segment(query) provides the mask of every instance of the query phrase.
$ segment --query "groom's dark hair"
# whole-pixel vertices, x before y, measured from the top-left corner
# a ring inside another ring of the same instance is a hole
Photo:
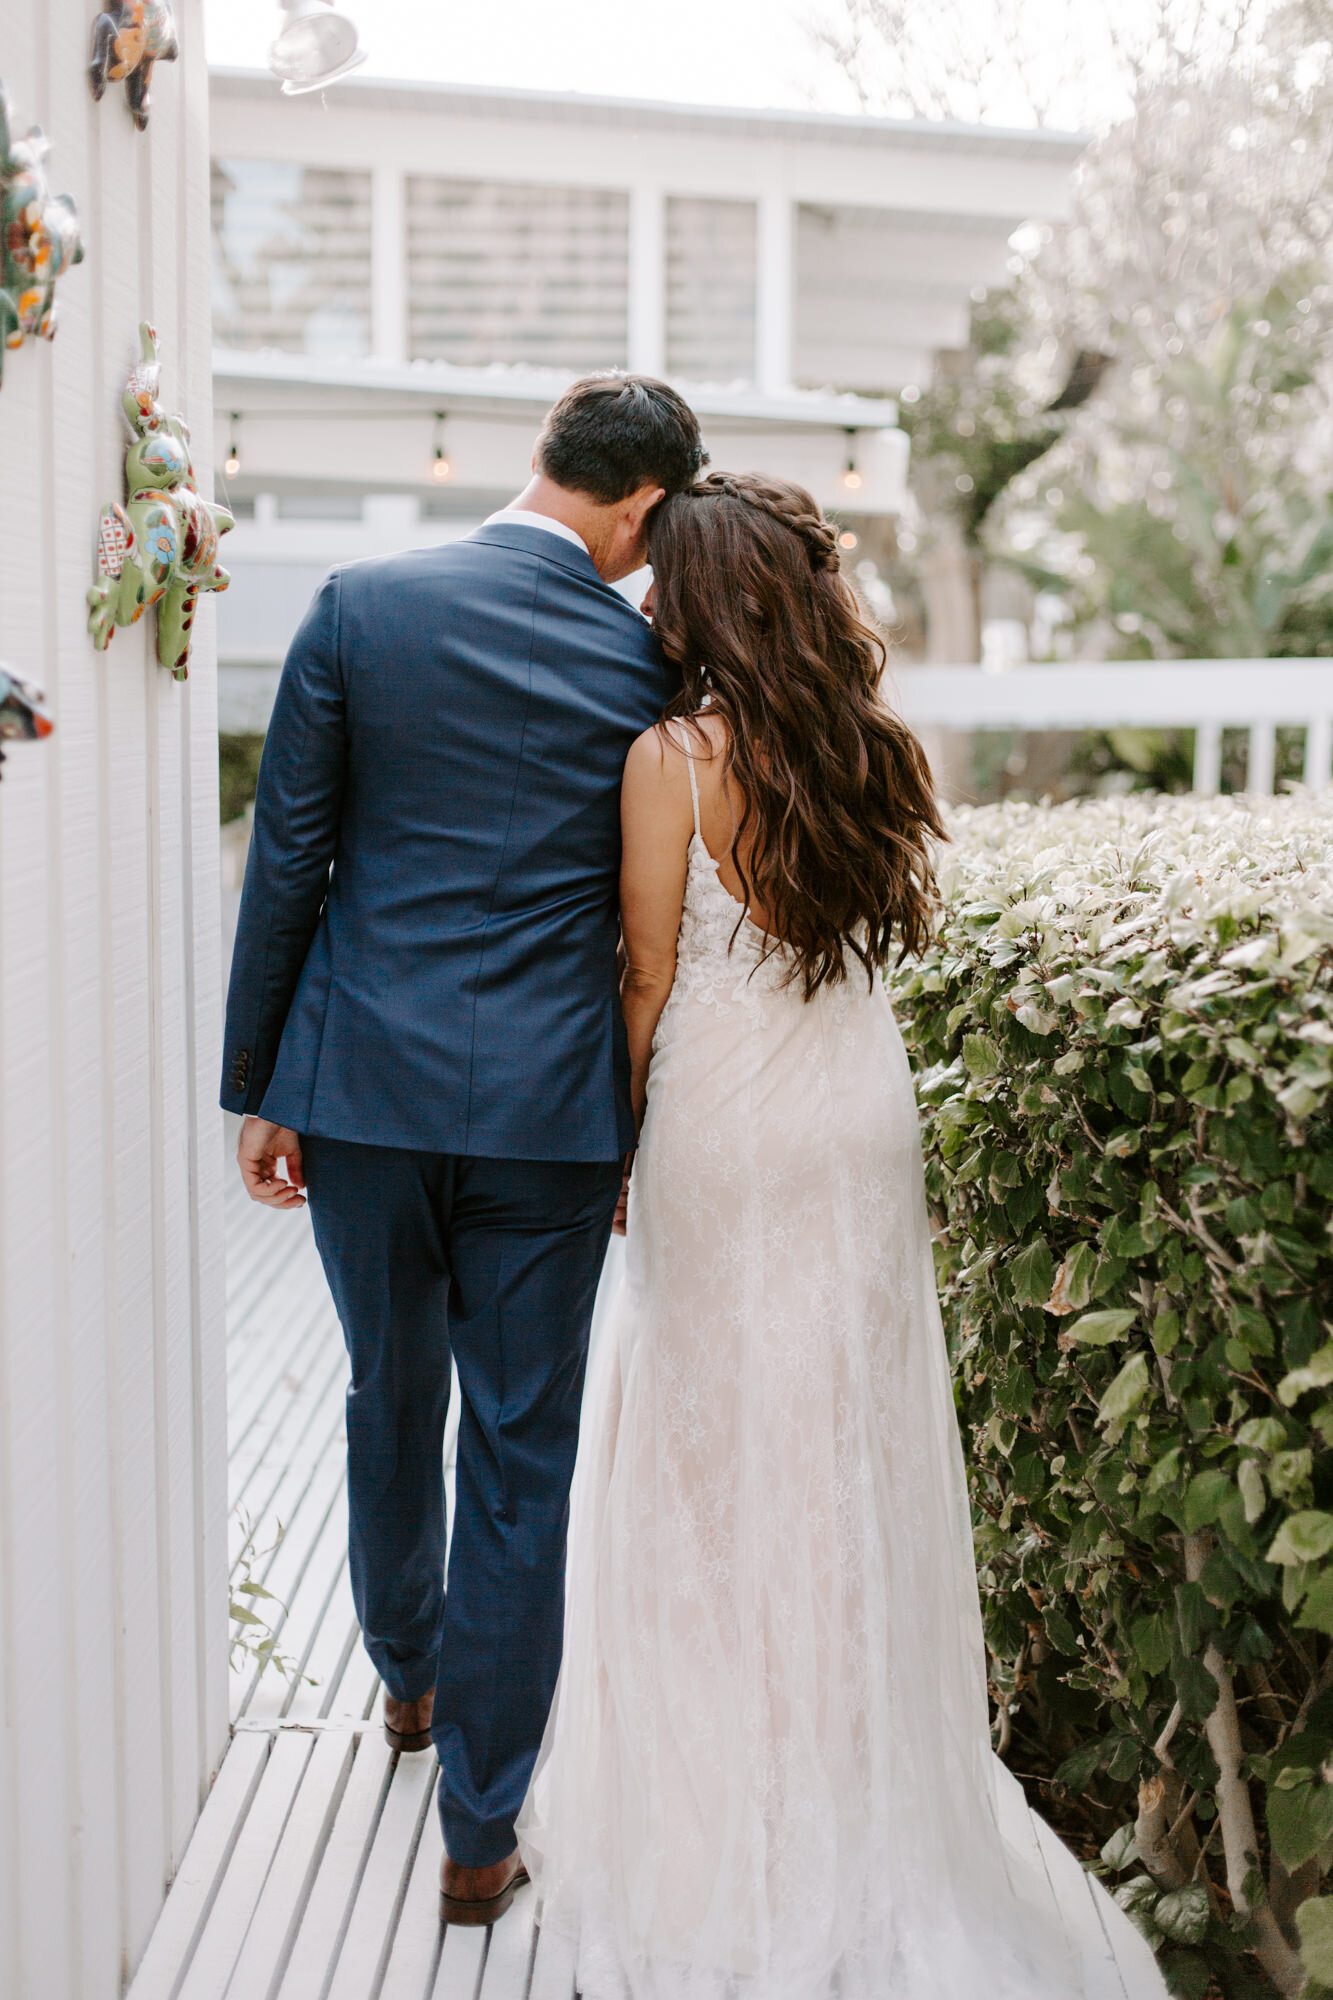
[[[648,483],[663,486],[668,497],[691,486],[708,459],[694,411],[669,385],[648,376],[607,372],[585,377],[568,388],[549,412],[536,445],[537,469],[558,485],[609,505],[625,499]]]

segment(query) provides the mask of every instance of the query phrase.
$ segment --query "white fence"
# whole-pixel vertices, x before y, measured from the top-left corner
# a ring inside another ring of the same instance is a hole
[[[182,56],[154,74],[149,130],[136,132],[119,83],[96,105],[88,90],[89,0],[3,0],[0,64],[20,133],[39,122],[51,137],[50,184],[76,198],[86,258],[62,277],[57,336],[6,354],[0,397],[0,654],[19,674],[45,684],[56,724],[48,741],[11,745],[0,785],[0,1832],[0,1992],[6,2000],[115,2000],[147,1941],[227,1738],[225,1417],[222,1264],[217,789],[213,606],[201,602],[189,681],[179,685],[156,663],[152,616],[94,651],[85,624],[100,509],[122,490],[126,432],[119,402],[145,317],[161,336],[164,396],[189,420],[206,493],[211,430],[207,101],[202,0],[174,0]]]
[[[914,726],[958,730],[1052,730],[1132,727],[1193,729],[1195,733],[1193,783],[1196,793],[1214,793],[1219,789],[1223,730],[1236,727],[1248,731],[1247,791],[1260,794],[1273,792],[1277,727],[1291,724],[1305,729],[1304,782],[1314,791],[1328,787],[1333,753],[1333,663],[1333,659],[1129,662],[1023,667],[996,673],[973,666],[912,667],[893,670],[891,680],[901,714]]]

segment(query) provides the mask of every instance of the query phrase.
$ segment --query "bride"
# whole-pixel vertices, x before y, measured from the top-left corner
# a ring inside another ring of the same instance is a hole
[[[523,1858],[539,1888],[542,1933],[570,1939],[584,2000],[1070,2000],[1085,1988],[1035,1870],[998,1831],[968,1505],[933,1277],[912,1078],[880,972],[927,937],[933,889],[928,838],[942,833],[921,748],[877,696],[884,652],[839,573],[835,531],[795,485],[719,474],[664,504],[652,533],[650,614],[684,684],[672,718],[636,742],[623,782],[624,1005],[641,1137],[628,1196],[627,1279],[591,1374],[574,1497],[564,1667],[520,1833]]]

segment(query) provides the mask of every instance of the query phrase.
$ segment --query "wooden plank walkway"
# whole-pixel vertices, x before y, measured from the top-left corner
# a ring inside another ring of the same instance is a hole
[[[288,1677],[241,1659],[231,1672],[233,1740],[134,1983],[129,2000],[525,2000],[540,1957],[531,1893],[523,1891],[494,1937],[486,1930],[443,1930],[438,1921],[439,1829],[433,1806],[434,1754],[391,1754],[379,1726],[380,1686],[360,1644],[347,1574],[343,1407],[347,1371],[343,1343],[306,1217],[271,1215],[247,1202],[236,1187],[229,1192],[228,1372],[232,1557],[249,1552],[252,1577],[275,1596],[257,1601],[292,1669]],[[541,1990],[572,2000],[573,1974],[543,1960]]]
[[[259,1601],[293,1670],[289,1678],[242,1660],[232,1672],[233,1739],[130,1993],[129,2000],[575,2000],[569,1950],[542,1943],[529,1890],[495,1931],[441,1928],[436,1886],[442,1844],[433,1804],[434,1754],[391,1754],[379,1726],[379,1685],[360,1644],[347,1576],[343,1430],[344,1348],[306,1216],[273,1215],[247,1202],[236,1185],[229,1194],[229,1401],[233,1558],[249,1549],[252,1574],[276,1599]],[[1001,1772],[1001,1811],[1009,1836],[1043,1862],[1052,1899],[1083,1963],[1086,2000],[1157,2000],[1165,1991],[1147,1947],[1059,1840],[1028,1813],[1016,1781]]]

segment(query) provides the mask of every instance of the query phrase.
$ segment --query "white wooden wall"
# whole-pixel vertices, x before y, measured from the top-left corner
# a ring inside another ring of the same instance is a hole
[[[7,2000],[102,2000],[117,1994],[143,1948],[226,1741],[225,1523],[220,1128],[214,1105],[220,1034],[213,607],[200,611],[190,682],[178,686],[153,658],[151,620],[116,634],[108,655],[91,649],[84,610],[101,504],[120,493],[124,436],[118,398],[146,316],[161,335],[167,396],[192,426],[202,490],[211,491],[207,95],[200,0],[175,0],[183,60],[157,69],[149,133],[134,130],[120,85],[94,106],[85,73],[93,0],[4,0],[0,68],[20,123],[46,127],[53,187],[77,199],[87,258],[62,281],[58,336],[7,355],[0,397],[0,658],[47,687],[58,729],[46,743],[14,746],[0,781],[0,1708],[0,1991]]]

